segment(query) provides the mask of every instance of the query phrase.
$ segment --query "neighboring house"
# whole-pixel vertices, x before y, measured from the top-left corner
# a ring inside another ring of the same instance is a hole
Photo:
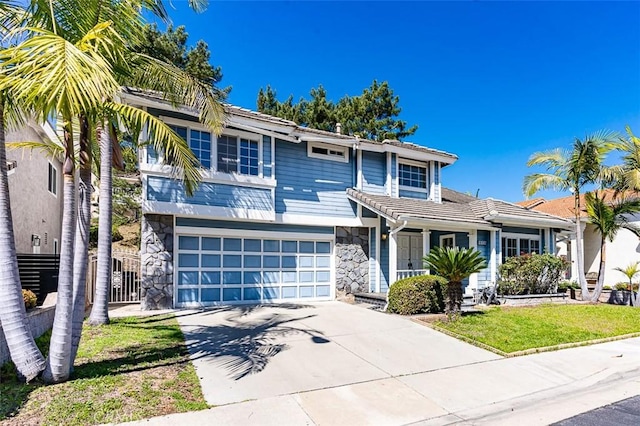
[[[613,242],[607,241],[607,260],[604,281],[605,285],[612,286],[619,282],[626,281],[625,275],[613,269],[617,267],[624,267],[633,262],[640,261],[640,241],[636,235],[622,228],[617,234]],[[594,283],[599,270],[601,236],[589,221],[585,208],[585,199],[583,194],[580,201],[583,210],[580,213],[580,224],[582,228],[583,236],[584,259],[585,271],[589,282]],[[538,198],[516,203],[532,211],[536,211],[561,217],[575,221],[574,196],[565,197],[549,200]],[[578,282],[577,261],[577,244],[574,230],[559,237],[557,244],[557,253],[567,259],[571,265],[566,278]],[[605,190],[605,200],[611,200],[614,192],[613,190]],[[640,214],[631,220],[640,226]]]
[[[55,131],[48,122],[41,125],[34,122],[29,122],[17,130],[7,131],[6,137],[7,147],[7,161],[9,168],[9,188],[13,226],[17,253],[59,254],[63,204],[62,199],[62,165],[59,160],[49,158],[39,150],[13,149],[8,145],[12,142],[32,142],[56,139]]]
[[[122,96],[126,102],[143,108],[164,120],[186,139],[203,166],[205,177],[193,197],[186,197],[182,184],[172,178],[172,167],[162,165],[158,154],[150,148],[140,150],[140,166],[143,189],[141,251],[143,308],[184,307],[231,303],[333,300],[339,292],[385,292],[398,278],[425,273],[421,259],[434,246],[478,247],[489,263],[485,270],[470,277],[466,291],[470,292],[493,282],[502,257],[554,249],[555,233],[570,226],[569,221],[497,200],[481,200],[441,187],[442,169],[454,163],[458,157],[450,153],[398,141],[377,142],[298,126],[294,122],[227,105],[227,119],[221,136],[217,137],[197,121],[195,112],[174,109],[153,95],[129,90]]]

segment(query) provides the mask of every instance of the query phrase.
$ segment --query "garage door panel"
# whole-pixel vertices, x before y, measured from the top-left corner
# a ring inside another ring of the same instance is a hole
[[[271,301],[310,299],[329,299],[331,295],[331,241],[304,240],[265,238],[248,238],[188,235],[178,235],[178,243],[176,285],[177,289],[176,304],[184,306],[223,303]]]

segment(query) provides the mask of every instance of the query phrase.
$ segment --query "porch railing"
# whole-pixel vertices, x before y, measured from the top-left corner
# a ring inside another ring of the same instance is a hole
[[[425,269],[413,269],[409,270],[397,270],[397,280],[415,276],[425,275],[429,274],[429,270]]]

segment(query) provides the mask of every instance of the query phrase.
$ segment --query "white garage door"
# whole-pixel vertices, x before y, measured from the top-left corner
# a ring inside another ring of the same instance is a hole
[[[235,303],[292,301],[305,300],[328,300],[332,299],[331,282],[331,264],[332,242],[319,240],[246,238],[222,236],[179,235],[177,248],[176,305],[182,307]]]

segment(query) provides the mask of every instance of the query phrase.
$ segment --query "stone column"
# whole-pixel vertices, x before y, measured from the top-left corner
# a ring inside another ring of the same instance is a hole
[[[141,309],[146,310],[166,309],[173,308],[173,217],[168,215],[156,215],[148,214],[142,216],[141,247]]]
[[[362,227],[336,227],[336,245],[335,249],[336,261],[336,290],[347,294],[361,292],[369,292],[369,229]]]

